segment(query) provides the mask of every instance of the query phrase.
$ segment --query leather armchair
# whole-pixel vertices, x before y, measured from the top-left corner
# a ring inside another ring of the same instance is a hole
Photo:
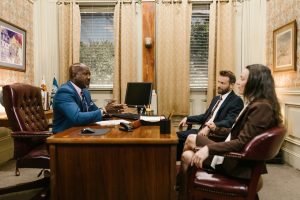
[[[26,84],[16,83],[11,85],[7,85],[3,87],[3,98],[5,110],[7,115],[12,132],[11,134],[14,140],[14,157],[16,160],[16,169],[15,173],[18,177],[20,174],[19,168],[34,168],[49,169],[49,161],[50,159],[46,142],[46,138],[52,134],[49,130],[49,125],[44,113],[42,103],[41,88]],[[49,177],[46,177],[30,183],[22,184],[12,187],[0,189],[0,194],[1,194],[45,186],[49,186]],[[39,175],[44,171],[42,170]]]
[[[223,156],[239,159],[250,160],[253,162],[251,180],[234,178],[215,172],[208,172],[202,169],[198,169],[195,167],[191,168],[188,175],[188,199],[191,200],[210,199],[219,200],[225,199],[236,200],[248,200],[259,199],[257,193],[262,186],[261,176],[262,168],[263,170],[265,161],[273,158],[278,152],[284,140],[286,131],[284,127],[277,127],[267,131],[264,133],[257,136],[245,146],[242,152],[232,152]]]

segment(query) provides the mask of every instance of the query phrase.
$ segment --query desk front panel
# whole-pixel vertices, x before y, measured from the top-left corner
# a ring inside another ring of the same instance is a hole
[[[85,199],[92,200],[96,199],[111,200],[162,200],[175,199],[175,193],[173,189],[175,184],[176,170],[176,149],[177,137],[173,138],[174,134],[168,135],[161,135],[155,130],[152,135],[146,132],[142,133],[140,132],[143,128],[131,133],[121,132],[115,129],[110,133],[105,136],[101,136],[93,140],[87,136],[83,136],[83,141],[79,141],[81,137],[78,133],[77,127],[77,135],[76,137],[72,129],[69,136],[63,134],[54,136],[56,140],[50,139],[50,145],[51,167],[51,195],[52,199],[66,200]],[[59,139],[65,138],[66,144]],[[118,135],[122,138],[116,137],[110,137]],[[154,130],[151,126],[148,130]],[[166,142],[159,141],[159,138]],[[100,137],[104,138],[102,141]]]

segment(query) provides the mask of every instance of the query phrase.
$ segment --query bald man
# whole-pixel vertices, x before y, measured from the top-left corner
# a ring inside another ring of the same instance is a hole
[[[102,120],[103,116],[106,112],[123,112],[127,105],[121,104],[116,104],[115,102],[111,102],[104,108],[98,108],[92,100],[90,93],[88,89],[90,82],[90,78],[91,74],[88,66],[82,63],[75,63],[70,66],[69,71],[69,81],[61,86],[57,91],[54,97],[53,102],[53,110],[54,114],[53,125],[53,133],[57,133],[65,130],[72,127],[77,126],[82,126]]]

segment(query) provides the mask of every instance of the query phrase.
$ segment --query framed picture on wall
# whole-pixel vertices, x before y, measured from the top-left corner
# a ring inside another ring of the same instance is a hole
[[[1,32],[0,41],[0,68],[11,69],[11,70],[24,71],[25,73],[26,67],[26,32],[25,30],[10,23],[0,18],[0,34]]]
[[[273,63],[274,71],[296,70],[296,56],[297,36],[296,20],[274,30],[273,35]]]

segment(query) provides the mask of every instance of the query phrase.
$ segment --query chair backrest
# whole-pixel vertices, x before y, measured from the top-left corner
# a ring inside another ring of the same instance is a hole
[[[13,131],[43,131],[48,130],[49,126],[48,127],[48,122],[45,116],[43,108],[42,103],[41,89],[32,85],[19,83],[8,85],[3,86],[3,101],[6,113],[11,127]]]
[[[259,135],[254,138],[246,145],[241,153],[243,158],[257,160],[267,160],[271,159],[276,156],[280,149],[285,137],[286,129],[282,126],[278,127],[276,127],[269,130]]]

